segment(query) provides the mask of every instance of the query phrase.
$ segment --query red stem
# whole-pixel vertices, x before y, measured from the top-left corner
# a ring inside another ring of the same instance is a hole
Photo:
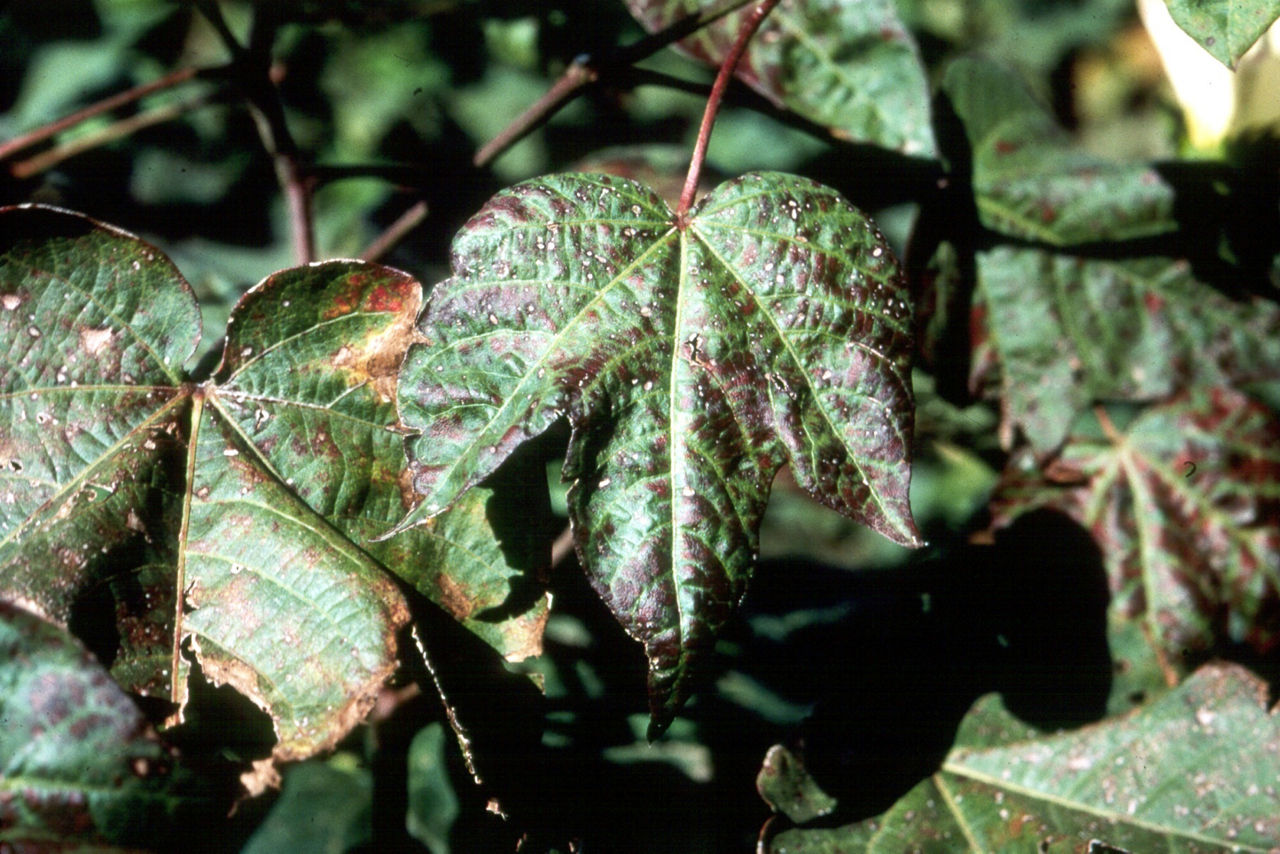
[[[400,216],[361,253],[361,259],[369,261],[377,261],[392,249],[410,232],[425,220],[428,213],[428,207],[426,201],[418,201]]]
[[[10,174],[16,179],[25,180],[70,158],[117,140],[124,139],[145,128],[171,121],[185,113],[209,103],[213,97],[211,93],[203,93],[181,101],[174,102],[121,119],[94,132],[76,137],[67,142],[56,145],[26,159],[13,162],[9,168]]]
[[[676,213],[676,226],[682,230],[686,227],[688,212],[695,196],[712,129],[727,86],[748,44],[764,19],[780,0],[763,0],[750,11],[740,27],[736,41],[720,67],[707,102],[691,161],[689,170]]]
[[[481,148],[474,156],[473,163],[478,167],[483,167],[552,116],[581,89],[595,82],[598,78],[598,69],[575,60],[554,83],[551,88],[500,133]]]

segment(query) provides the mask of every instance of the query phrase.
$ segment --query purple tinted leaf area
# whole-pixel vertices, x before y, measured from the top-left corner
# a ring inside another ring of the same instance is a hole
[[[1143,616],[1149,636],[1172,667],[1182,661],[1184,653],[1205,650],[1221,637],[1250,644],[1262,652],[1273,649],[1280,635],[1280,426],[1270,411],[1230,389],[1198,389],[1146,410],[1122,432],[1099,438],[1072,436],[1044,473],[1037,469],[1029,452],[1014,455],[992,504],[997,526],[1039,506],[1062,510],[1090,529],[1104,553],[1115,604],[1126,616]]]
[[[418,330],[427,343],[411,347],[401,376],[400,403],[403,421],[422,434],[409,442],[415,489],[425,497],[401,527],[422,523],[498,467],[517,445],[567,416],[572,430],[564,474],[573,480],[569,507],[578,553],[596,589],[631,635],[644,643],[651,667],[650,695],[655,724],[660,729],[685,698],[690,666],[710,647],[744,591],[757,548],[757,530],[773,477],[783,463],[815,498],[901,543],[917,542],[907,500],[912,402],[907,364],[911,315],[895,262],[874,226],[833,191],[807,180],[778,174],[751,174],[720,186],[697,206],[683,232],[664,202],[638,183],[601,175],[561,175],[520,184],[498,195],[456,236],[452,278],[437,286]]]

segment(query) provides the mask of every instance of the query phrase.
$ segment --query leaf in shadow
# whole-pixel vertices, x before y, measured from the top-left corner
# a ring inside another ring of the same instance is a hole
[[[1267,713],[1265,684],[1240,666],[1222,664],[1203,667],[1179,688],[1131,715],[1106,720],[1073,732],[1045,736],[1028,733],[994,696],[984,697],[968,712],[943,767],[877,817],[837,828],[798,828],[772,833],[764,850],[772,852],[886,852],[906,849],[936,851],[1096,851],[1203,850],[1268,851],[1280,836],[1280,798],[1273,784],[1280,769],[1280,737],[1274,713]]]
[[[934,155],[935,144],[929,120],[929,89],[917,46],[890,0],[794,0],[780,4],[765,20],[749,45],[736,71],[736,76],[773,102],[823,126],[837,138],[874,144],[921,157]],[[746,11],[736,11],[679,42],[685,53],[718,68],[734,43]],[[661,30],[703,5],[685,0],[626,0],[629,11],[651,32]]]
[[[1143,619],[1147,634],[1169,671],[1180,667],[1190,653],[1203,653],[1224,636],[1266,652],[1275,646],[1280,619],[1280,430],[1272,412],[1232,389],[1197,389],[1142,411],[1121,431],[1107,423],[1101,431],[1082,424],[1054,460],[1041,468],[1027,451],[1013,456],[993,499],[994,524],[998,528],[1034,508],[1054,508],[1069,515],[1090,531],[1104,554],[1111,591],[1122,614]]]
[[[106,845],[169,846],[204,824],[204,816],[222,813],[230,802],[179,764],[173,751],[159,740],[138,709],[92,657],[68,632],[8,603],[0,602],[0,715],[0,771],[5,793],[0,799],[0,840],[12,850],[106,850]]]

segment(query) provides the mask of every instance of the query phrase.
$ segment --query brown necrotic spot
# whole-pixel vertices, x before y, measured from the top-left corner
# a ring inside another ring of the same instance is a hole
[[[463,586],[446,574],[442,574],[437,578],[438,604],[457,619],[462,620],[469,618],[475,609],[475,603]]]

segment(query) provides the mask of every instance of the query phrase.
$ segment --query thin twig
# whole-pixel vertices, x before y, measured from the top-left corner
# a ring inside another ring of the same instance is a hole
[[[689,170],[676,212],[676,227],[683,229],[687,223],[687,215],[696,193],[711,133],[725,89],[749,43],[762,21],[780,0],[763,0],[744,19],[734,44],[720,67],[705,108]]]
[[[694,11],[678,19],[662,29],[620,49],[616,58],[611,61],[610,65],[630,65],[647,58],[669,45],[686,37],[747,5],[752,0],[727,0],[708,9]]]
[[[296,261],[300,265],[308,264],[316,259],[312,206],[313,186],[295,155],[278,152],[274,156],[277,178],[285,199],[290,226],[291,243]]]
[[[616,56],[606,61],[596,62],[590,55],[576,58],[545,93],[475,154],[473,161],[477,167],[484,167],[531,132],[546,123],[583,89],[648,57],[662,49],[746,5],[751,0],[728,0],[710,9],[692,12],[660,30],[620,49]]]
[[[289,215],[291,241],[298,264],[310,263],[316,258],[312,204],[313,183],[289,129],[275,83],[268,50],[273,36],[275,19],[257,18],[250,37],[253,51],[241,45],[229,28],[215,0],[196,0],[196,6],[217,32],[233,58],[233,76],[241,86],[265,149],[272,158]],[[257,8],[258,16],[270,15],[270,5]]]
[[[145,128],[169,122],[190,111],[205,105],[214,99],[216,93],[204,93],[181,101],[167,104],[124,118],[96,131],[51,148],[27,159],[13,163],[8,171],[15,179],[24,180],[42,172],[68,159],[93,149],[130,136]]]
[[[361,254],[361,258],[368,261],[377,261],[391,250],[415,228],[424,221],[428,213],[428,207],[426,202],[420,200],[407,210],[376,238],[369,245]]]
[[[9,158],[18,152],[51,138],[65,130],[91,118],[137,101],[152,93],[175,87],[200,75],[215,72],[219,69],[205,70],[190,67],[185,67],[171,72],[156,80],[110,96],[64,117],[6,141],[0,144],[0,161]]]
[[[565,527],[552,543],[550,559],[552,568],[558,566],[574,552],[574,545],[571,525],[566,525]]]
[[[567,103],[580,90],[598,79],[598,70],[580,60],[575,60],[544,94],[496,136],[478,150],[472,160],[477,167],[483,167],[539,126],[547,121]]]
[[[705,99],[710,93],[712,87],[709,83],[689,80],[656,70],[645,68],[633,67],[618,71],[616,76],[611,78],[610,83],[620,89],[630,90],[644,86],[655,86],[695,95]]]
[[[455,710],[445,694],[435,669],[416,625],[411,628],[411,634],[443,706],[447,719],[459,745],[466,768],[477,785],[483,785],[483,781],[477,770],[474,760],[471,739],[458,718]]]

